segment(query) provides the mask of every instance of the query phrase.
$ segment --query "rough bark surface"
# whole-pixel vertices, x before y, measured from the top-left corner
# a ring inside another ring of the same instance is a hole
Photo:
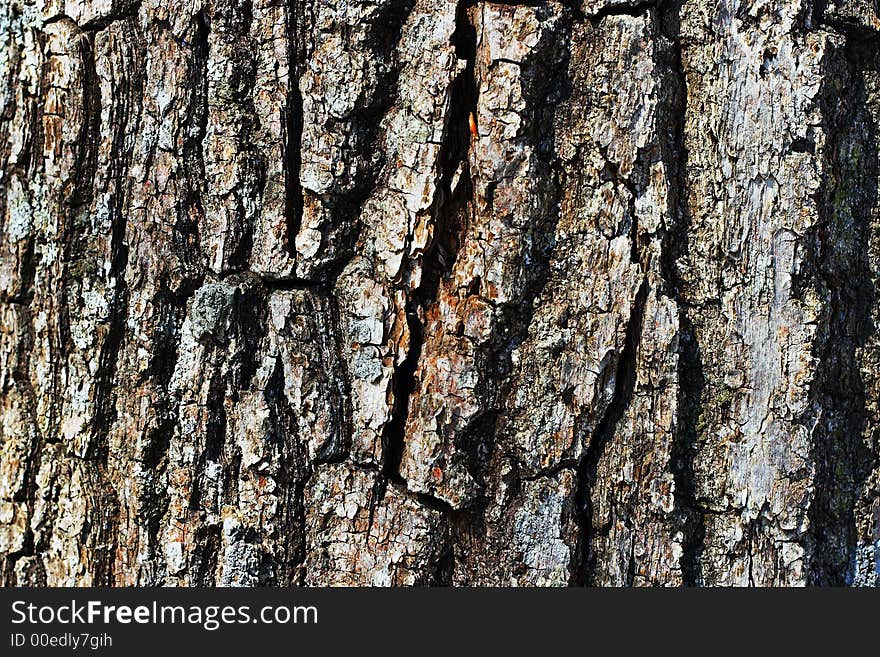
[[[880,171],[880,13],[869,0],[579,0],[5,0],[0,8],[0,583],[7,585],[879,585],[880,578]]]

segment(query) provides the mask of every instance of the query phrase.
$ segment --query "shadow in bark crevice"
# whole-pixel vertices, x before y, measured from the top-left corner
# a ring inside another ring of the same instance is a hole
[[[813,499],[808,513],[810,524],[805,543],[809,558],[809,582],[822,585],[850,585],[856,576],[856,554],[858,539],[856,508],[874,458],[864,440],[866,430],[871,430],[868,420],[868,392],[864,375],[872,369],[863,370],[864,357],[880,358],[880,346],[870,342],[876,328],[872,311],[877,301],[875,282],[877,187],[878,165],[876,115],[878,111],[876,91],[869,97],[870,78],[877,79],[878,40],[849,40],[842,50],[833,52],[820,95],[820,110],[828,139],[823,150],[823,180],[816,197],[820,220],[806,236],[808,279],[794,281],[792,285],[813,286],[828,308],[820,324],[816,341],[817,373],[810,392],[814,407],[809,412],[818,421],[812,437],[811,459],[815,470]]]
[[[662,243],[661,270],[669,289],[663,290],[677,302],[679,327],[678,396],[676,413],[677,421],[670,453],[670,466],[675,484],[675,507],[682,537],[682,554],[679,561],[684,587],[702,584],[700,562],[705,534],[704,519],[696,498],[694,461],[699,440],[703,397],[706,387],[703,358],[694,327],[694,313],[683,290],[686,284],[679,270],[679,262],[686,261],[692,220],[688,200],[688,153],[685,140],[685,125],[687,109],[687,85],[681,50],[681,13],[682,1],[678,0],[659,13],[660,31],[668,41],[666,63],[670,67],[672,84],[667,86],[666,104],[670,115],[676,119],[667,139],[661,142],[664,158],[670,165],[670,212],[674,223],[665,234]]]

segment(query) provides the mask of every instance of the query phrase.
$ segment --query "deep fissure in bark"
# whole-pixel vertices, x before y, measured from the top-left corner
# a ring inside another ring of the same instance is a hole
[[[117,188],[111,213],[111,248],[110,270],[118,282],[110,303],[109,329],[100,351],[98,372],[95,377],[95,415],[86,458],[96,458],[105,464],[107,457],[107,435],[114,416],[113,393],[117,359],[123,338],[128,293],[124,275],[128,260],[128,248],[125,242],[126,222],[124,211],[124,194],[120,193],[122,185],[114,180]],[[78,230],[88,225],[88,215],[78,209],[87,207],[93,197],[92,189],[96,172],[101,125],[101,96],[94,58],[94,36],[84,35],[80,43],[83,66],[83,133],[78,141],[81,150],[76,159],[79,165],[72,207],[68,212],[70,233],[63,239],[72,249],[66,253],[65,262],[69,276],[80,277],[90,270],[88,247],[82,241],[85,235]],[[125,171],[128,160],[124,143],[126,126],[123,117],[113,117],[123,125],[117,123],[112,147],[121,161],[120,171]],[[75,308],[78,302],[68,298],[69,286],[62,287],[62,301],[67,308]],[[66,351],[72,347],[67,320],[64,330],[67,335],[60,340]]]
[[[188,95],[188,124],[182,146],[184,175],[180,183],[185,192],[185,201],[178,210],[172,233],[173,250],[184,260],[187,277],[173,291],[165,281],[160,281],[152,300],[159,322],[148,372],[157,384],[156,426],[147,433],[147,442],[139,456],[148,475],[140,495],[141,513],[146,530],[147,551],[155,556],[162,553],[161,537],[162,519],[167,515],[170,502],[168,487],[162,483],[168,469],[168,452],[179,415],[179,402],[169,389],[178,359],[181,330],[187,314],[187,303],[206,280],[199,247],[199,221],[205,217],[204,197],[205,171],[204,144],[208,120],[208,69],[210,22],[204,10],[193,16],[191,28],[192,39],[181,43],[191,48],[187,65],[191,82]],[[159,581],[159,574],[154,572],[150,574],[150,583]],[[170,30],[170,26],[162,25],[163,29]]]
[[[597,482],[599,465],[621,422],[633,401],[638,371],[638,348],[645,315],[645,308],[651,283],[647,273],[651,267],[649,252],[645,250],[639,226],[636,200],[648,183],[649,165],[644,161],[647,153],[639,150],[631,175],[626,178],[620,176],[618,167],[600,144],[599,148],[605,163],[602,178],[628,190],[630,224],[628,230],[630,241],[630,261],[640,266],[643,277],[632,305],[626,327],[624,343],[615,368],[613,393],[576,466],[577,475],[572,514],[578,530],[576,543],[570,566],[570,584],[578,586],[592,586],[597,568],[594,540],[597,535],[606,535],[610,527],[594,527],[594,503],[592,494]],[[665,38],[669,43],[659,42],[659,68],[668,79],[661,98],[668,110],[660,116],[676,116],[672,130],[659,132],[661,156],[669,171],[672,198],[667,203],[673,222],[677,211],[675,144],[668,143],[681,138],[684,120],[683,75],[680,69],[680,55],[677,51],[671,55],[668,51],[676,41],[667,34],[669,20],[662,14],[652,14],[653,30],[657,38]],[[611,16],[642,17],[657,9],[657,2],[607,7],[585,17],[594,27]],[[664,263],[671,232],[668,227],[661,227],[660,279],[653,283],[659,286],[657,293],[668,294],[668,272]],[[631,587],[635,578],[634,541],[630,546],[630,555],[625,574],[626,585]],[[677,13],[672,19],[677,37]],[[579,417],[575,426],[582,427],[585,421]]]
[[[343,332],[341,326],[341,315],[338,299],[332,291],[327,291],[327,301],[330,311],[331,342],[333,347],[331,358],[335,357],[335,366],[329,371],[336,372],[336,379],[334,383],[341,400],[341,418],[339,422],[339,431],[341,443],[336,451],[340,459],[349,452],[353,431],[353,418],[351,382],[342,364],[344,360],[343,345]],[[333,458],[322,458],[319,454],[319,460],[314,464],[315,468],[320,462],[331,462]],[[314,474],[314,466],[309,474]]]
[[[679,560],[683,586],[695,586],[701,584],[700,559],[705,532],[703,516],[697,504],[694,468],[695,451],[699,439],[698,424],[701,411],[701,399],[706,384],[700,350],[690,316],[688,302],[680,293],[682,283],[676,262],[687,247],[690,222],[687,180],[687,150],[685,146],[685,119],[688,110],[686,82],[680,42],[680,22],[681,0],[663,6],[659,14],[660,30],[668,42],[664,59],[669,71],[669,84],[666,97],[667,115],[674,118],[672,128],[661,142],[662,157],[668,166],[670,181],[669,209],[673,224],[663,235],[660,266],[669,294],[675,299],[678,310],[679,332],[678,371],[679,394],[677,402],[675,431],[670,452],[670,465],[675,485],[675,508],[680,514],[682,537],[682,554]]]
[[[390,421],[384,427],[382,439],[383,450],[382,471],[383,475],[393,482],[401,483],[400,466],[404,449],[406,424],[408,419],[410,399],[417,385],[415,374],[421,353],[424,336],[419,304],[415,298],[411,298],[407,301],[405,313],[409,334],[409,341],[405,358],[395,367],[392,382],[392,387],[394,399]]]
[[[296,248],[295,241],[300,229],[303,215],[303,192],[300,182],[300,175],[302,154],[303,114],[303,99],[299,84],[302,73],[305,46],[301,43],[301,31],[297,28],[302,22],[303,2],[292,2],[288,14],[288,86],[284,135],[285,147],[285,199],[286,249],[289,256],[296,259]]]
[[[700,561],[705,535],[705,527],[702,512],[697,503],[694,476],[694,462],[696,446],[700,437],[698,427],[701,410],[701,400],[705,386],[702,361],[698,343],[684,304],[679,303],[680,340],[679,363],[679,398],[676,412],[677,422],[670,457],[675,486],[676,507],[682,514],[682,555],[679,561],[684,586],[695,586],[701,583]]]
[[[235,135],[239,154],[236,164],[238,179],[232,189],[225,191],[223,195],[231,195],[234,201],[229,233],[233,236],[224,246],[224,265],[220,273],[226,274],[247,270],[253,253],[256,207],[250,202],[252,197],[260,198],[265,190],[266,180],[266,158],[255,145],[255,137],[259,129],[259,120],[252,92],[256,85],[257,71],[253,37],[251,33],[254,23],[253,0],[247,0],[238,5],[238,11],[231,13],[210,13],[210,31],[216,34],[218,41],[227,45],[234,44],[235,49],[228,72],[228,97],[218,95],[214,100],[223,102],[234,108],[238,116]]]
[[[194,128],[186,131],[186,137],[183,143],[183,152],[186,175],[183,183],[186,187],[186,196],[189,206],[195,210],[196,220],[192,219],[190,213],[184,211],[178,212],[178,220],[175,226],[175,245],[180,252],[187,254],[190,269],[199,279],[204,275],[201,251],[198,247],[200,236],[199,220],[203,219],[205,215],[204,193],[205,189],[205,163],[204,144],[207,132],[208,116],[208,70],[210,26],[209,18],[204,11],[199,11],[193,18],[193,34],[192,53],[189,65],[190,77],[193,82],[189,93],[190,121]],[[189,296],[194,291],[193,287],[185,296]]]
[[[636,382],[636,361],[649,285],[648,280],[644,277],[635,298],[626,327],[624,344],[619,356],[614,375],[614,390],[604,414],[590,437],[589,442],[581,457],[578,467],[577,488],[575,492],[575,519],[579,529],[577,545],[571,569],[572,584],[579,586],[591,585],[596,566],[592,544],[594,536],[604,530],[593,526],[593,505],[591,494],[597,478],[598,465],[619,424],[632,400]]]
[[[399,471],[403,455],[410,400],[418,384],[415,376],[424,343],[423,317],[426,310],[436,299],[440,283],[451,271],[454,264],[472,195],[468,158],[471,139],[469,122],[477,107],[477,87],[475,77],[476,33],[468,15],[469,2],[459,2],[456,15],[456,29],[451,39],[458,58],[466,60],[465,69],[454,79],[450,92],[450,110],[444,130],[444,138],[439,157],[439,177],[434,206],[431,210],[434,221],[432,238],[422,258],[421,284],[407,297],[406,316],[409,338],[406,357],[395,369],[392,383],[394,399],[391,420],[386,424],[383,434],[383,474],[392,481],[402,482]],[[452,182],[460,167],[464,167],[455,189],[451,188]]]
[[[286,539],[279,542],[279,555],[264,555],[262,567],[262,583],[291,586],[297,568],[305,559],[306,548],[304,528],[305,520],[304,482],[307,476],[307,455],[302,437],[296,429],[295,422],[285,396],[285,381],[283,364],[277,359],[273,373],[264,393],[264,398],[269,409],[272,428],[270,439],[279,451],[280,469],[276,483],[286,492],[279,497],[282,505],[279,515],[279,527],[275,530]]]
[[[857,529],[854,511],[863,485],[870,472],[871,457],[862,439],[867,425],[866,391],[857,355],[875,329],[871,312],[877,298],[869,260],[871,218],[877,203],[878,155],[876,149],[876,130],[868,105],[864,77],[867,69],[876,68],[878,40],[852,43],[849,39],[842,52],[833,53],[841,60],[841,70],[830,73],[820,99],[823,122],[832,137],[825,146],[825,179],[816,198],[822,220],[806,237],[809,248],[809,278],[797,282],[801,287],[815,286],[828,297],[827,319],[819,333],[818,370],[810,392],[822,414],[814,432],[811,455],[816,468],[814,497],[809,510],[812,557],[810,566],[812,583],[823,585],[849,585],[854,577]],[[857,163],[846,146],[855,138],[861,150]]]

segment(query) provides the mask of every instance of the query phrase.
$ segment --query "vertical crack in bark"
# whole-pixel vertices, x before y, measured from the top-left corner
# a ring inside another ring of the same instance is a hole
[[[353,416],[351,382],[345,369],[341,364],[345,362],[340,307],[332,285],[328,285],[325,289],[326,297],[330,313],[330,326],[332,333],[333,352],[336,359],[332,370],[336,375],[335,383],[342,403],[339,433],[342,444],[337,451],[337,456],[328,458],[319,458],[315,460],[308,476],[310,477],[316,467],[322,463],[341,462],[350,451],[353,432]]]
[[[84,35],[80,42],[83,64],[83,130],[78,142],[76,185],[68,215],[67,230],[71,232],[63,237],[68,249],[65,259],[65,283],[62,288],[63,305],[66,310],[64,329],[66,333],[61,343],[68,348],[73,347],[69,329],[69,315],[76,314],[79,301],[69,298],[67,282],[71,276],[71,270],[88,269],[90,256],[88,251],[87,236],[79,233],[78,229],[87,225],[88,208],[94,197],[93,185],[97,171],[98,146],[101,141],[101,94],[95,66],[94,35]],[[128,256],[125,241],[126,224],[121,193],[114,195],[114,206],[112,212],[110,274],[118,282],[112,296],[108,321],[109,330],[100,350],[97,371],[95,375],[94,420],[86,458],[95,458],[106,465],[108,448],[107,435],[113,419],[113,390],[118,355],[124,332],[124,315],[127,304],[127,292],[124,277]],[[122,155],[124,151],[124,128],[119,128],[114,137],[114,151]],[[125,170],[126,157],[120,170]]]
[[[682,554],[679,561],[682,574],[682,581],[685,586],[695,586],[702,583],[700,561],[705,535],[704,517],[696,498],[694,463],[696,447],[700,438],[698,426],[701,410],[701,401],[705,383],[702,360],[699,347],[685,302],[679,298],[680,345],[678,374],[679,384],[679,398],[676,412],[677,422],[670,458],[675,486],[675,505],[682,514]]]
[[[93,527],[83,529],[84,543],[93,542],[94,550],[90,564],[95,585],[111,585],[114,580],[115,548],[118,535],[120,504],[114,488],[108,477],[107,464],[109,453],[108,434],[115,417],[115,397],[114,390],[118,359],[124,335],[128,293],[124,280],[128,259],[128,248],[125,242],[126,222],[124,211],[124,195],[116,192],[111,216],[110,257],[110,277],[117,282],[110,303],[107,334],[100,349],[94,383],[94,418],[85,458],[96,460],[92,474],[96,491],[90,491],[91,503],[101,506],[96,511],[105,517]],[[92,33],[81,40],[83,64],[83,132],[78,144],[87,152],[77,154],[77,192],[69,211],[69,231],[88,226],[87,212],[94,195],[93,186],[97,170],[98,146],[101,142],[101,91],[95,64],[95,38]],[[66,236],[65,242],[76,251],[65,261],[65,280],[70,276],[69,266],[87,265],[90,257],[87,244],[78,242],[83,235],[76,233]],[[125,124],[116,128],[112,147],[122,160],[121,173],[127,170],[128,159],[125,155]],[[68,288],[66,282],[62,289],[63,303],[67,314],[76,313],[77,305],[67,296]],[[72,337],[69,333],[62,342],[69,349],[73,347]]]
[[[224,15],[217,31],[222,52],[224,48],[232,47],[230,59],[230,91],[234,94],[226,100],[220,92],[213,98],[214,106],[210,112],[219,118],[225,114],[226,107],[222,112],[220,103],[228,103],[237,115],[237,121],[233,128],[236,132],[236,158],[237,179],[232,190],[221,192],[221,196],[233,199],[233,203],[227,207],[233,208],[235,239],[228,245],[224,246],[225,262],[218,272],[225,274],[247,270],[253,254],[256,221],[261,210],[259,205],[251,206],[249,195],[260,199],[265,191],[267,180],[266,157],[256,143],[259,127],[256,99],[252,94],[257,82],[257,61],[252,33],[254,28],[254,0],[246,0],[238,5],[238,9],[233,15]],[[219,18],[212,14],[212,20]]]
[[[823,184],[816,195],[821,221],[806,237],[808,245],[808,274],[801,286],[815,286],[827,300],[827,321],[823,323],[817,336],[817,373],[811,389],[814,407],[804,422],[819,413],[812,440],[811,459],[815,468],[815,491],[809,508],[810,580],[814,585],[851,585],[856,574],[859,534],[856,513],[862,488],[870,472],[872,457],[864,440],[868,419],[866,382],[860,368],[861,353],[874,331],[872,312],[877,296],[870,268],[872,216],[876,212],[878,163],[875,125],[870,110],[865,81],[866,73],[877,66],[878,39],[861,39],[860,33],[845,29],[846,42],[841,51],[833,54],[841,60],[838,68],[834,63],[823,79],[825,87],[820,96],[822,119],[829,138],[824,148]]]
[[[444,519],[443,547],[431,575],[433,585],[451,585],[455,570],[455,546],[453,526],[459,516],[449,505],[429,495],[409,493],[400,474],[400,467],[405,443],[410,401],[418,385],[416,374],[425,338],[424,320],[427,309],[436,301],[441,283],[453,269],[460,246],[460,241],[472,210],[473,188],[469,164],[469,154],[478,97],[476,74],[477,33],[467,12],[474,2],[462,0],[456,8],[456,26],[451,40],[458,58],[465,61],[465,67],[452,83],[443,140],[438,159],[438,182],[431,212],[434,224],[431,239],[422,257],[420,283],[407,299],[406,318],[410,337],[406,357],[393,374],[394,403],[391,420],[383,431],[383,452],[382,475],[377,481],[377,489],[371,498],[369,524],[371,528],[377,501],[383,499],[387,485],[397,485],[403,493],[414,497],[421,505],[440,512]]]
[[[115,186],[110,209],[110,249],[108,278],[113,284],[107,320],[108,329],[99,350],[98,365],[94,381],[94,417],[85,453],[80,456],[95,463],[89,471],[95,489],[92,504],[100,500],[100,508],[94,510],[103,516],[103,521],[86,530],[88,537],[83,541],[95,543],[90,563],[94,584],[109,585],[114,581],[115,551],[121,507],[115,489],[108,477],[109,433],[115,418],[115,392],[117,365],[124,336],[129,294],[125,280],[128,258],[125,209],[124,176],[130,160],[130,147],[126,144],[127,130],[126,104],[111,114],[109,128],[113,130],[112,151],[118,158],[118,168],[111,171],[110,184]],[[83,33],[80,43],[83,71],[83,126],[75,159],[77,163],[74,192],[67,210],[67,229],[63,238],[66,246],[65,281],[78,271],[87,272],[92,269],[91,261],[95,256],[91,253],[87,235],[79,231],[87,228],[89,208],[95,199],[94,182],[97,174],[98,146],[101,142],[102,117],[101,92],[95,61],[95,32]],[[74,348],[72,337],[69,333],[69,317],[79,302],[68,297],[68,287],[66,282],[61,291],[66,312],[64,330],[68,333],[61,341],[67,351]],[[120,97],[138,99],[141,94],[140,76],[135,72],[130,89],[127,81],[119,90]]]
[[[301,40],[304,29],[304,2],[293,2],[290,6],[288,17],[288,86],[285,122],[285,195],[286,249],[291,258],[296,258],[296,248],[295,241],[300,229],[303,215],[303,192],[300,182],[300,175],[302,151],[303,115],[303,99],[299,85],[304,59],[304,45]]]
[[[284,365],[281,358],[276,358],[272,375],[264,392],[264,400],[269,411],[272,428],[270,439],[278,453],[280,462],[276,482],[280,490],[285,491],[279,497],[279,528],[275,530],[287,539],[279,541],[277,550],[264,552],[260,574],[261,584],[290,585],[294,573],[305,558],[306,547],[305,538],[305,516],[304,499],[301,493],[307,469],[308,456],[305,447],[305,437],[300,435],[286,401]]]
[[[572,584],[579,586],[590,585],[596,566],[591,542],[598,529],[593,527],[593,507],[591,493],[597,477],[598,466],[606,447],[613,438],[617,425],[623,417],[632,399],[636,381],[636,361],[649,285],[646,276],[642,281],[634,301],[626,327],[624,344],[618,360],[614,376],[614,389],[609,404],[580,459],[577,470],[576,507],[575,519],[579,529],[575,559],[571,570]]]
[[[210,21],[203,9],[194,16],[193,21],[195,25],[190,73],[193,83],[190,92],[189,102],[191,109],[190,118],[196,129],[185,131],[187,136],[183,144],[183,153],[186,176],[185,182],[187,202],[196,209],[197,220],[190,220],[186,213],[179,213],[178,224],[180,234],[179,247],[191,257],[193,268],[198,270],[200,278],[203,274],[202,255],[198,245],[200,241],[200,222],[205,216],[204,194],[205,190],[205,156],[204,151],[208,120],[208,64],[210,53]],[[191,234],[194,239],[187,239]]]
[[[468,161],[471,137],[470,123],[477,106],[477,86],[475,78],[476,32],[468,16],[469,2],[459,2],[456,15],[456,29],[452,38],[457,56],[467,62],[465,68],[453,82],[450,92],[450,107],[444,131],[444,140],[439,156],[439,180],[432,210],[434,227],[431,241],[423,255],[420,285],[408,296],[406,311],[409,340],[406,357],[395,369],[392,383],[394,398],[391,420],[386,424],[383,435],[383,458],[382,471],[386,478],[397,483],[402,482],[399,470],[403,454],[410,400],[418,384],[415,375],[424,342],[423,316],[426,310],[436,299],[440,283],[452,271],[459,245],[459,238],[464,228],[463,221],[469,208],[472,191]],[[460,167],[464,167],[454,190],[451,186]]]
[[[658,44],[657,66],[661,73],[662,90],[659,117],[671,123],[671,129],[658,129],[659,151],[669,179],[668,203],[669,223],[659,229],[660,250],[658,263],[652,265],[650,252],[645,249],[651,235],[640,235],[636,199],[641,195],[639,180],[647,177],[649,165],[639,152],[636,168],[644,173],[622,179],[608,156],[604,157],[609,178],[629,192],[631,260],[641,267],[643,278],[634,301],[626,328],[624,345],[615,369],[613,394],[578,463],[575,497],[575,520],[578,527],[576,550],[572,563],[570,582],[575,585],[590,585],[595,583],[598,556],[594,553],[596,536],[609,532],[611,527],[595,527],[593,491],[597,483],[599,466],[606,451],[634,398],[638,372],[638,353],[650,287],[656,286],[655,294],[671,297],[681,307],[675,288],[673,242],[684,235],[675,228],[681,225],[686,193],[684,186],[685,153],[683,136],[686,99],[685,82],[678,39],[678,4],[669,11],[654,11],[658,3],[639,3],[632,5],[606,8],[586,18],[595,26],[608,16],[653,16]],[[681,432],[677,432],[672,445],[669,464],[675,483],[676,506],[682,516],[671,519],[673,523],[687,525],[690,518],[688,492],[693,488],[683,467],[677,467],[682,449]],[[631,587],[636,580],[635,541],[631,544],[624,582]],[[696,579],[692,568],[684,568],[683,578],[688,585]],[[649,271],[659,267],[659,278],[649,278]],[[623,520],[631,530],[630,519],[627,515]],[[578,425],[583,426],[583,418],[578,418]]]
[[[424,331],[420,317],[420,303],[414,295],[407,301],[405,313],[409,334],[409,340],[406,357],[395,368],[392,380],[392,387],[394,399],[390,421],[384,427],[382,439],[383,454],[382,472],[387,479],[396,482],[403,482],[399,470],[404,448],[406,424],[409,412],[410,399],[416,387],[415,373],[421,353],[424,336]]]
[[[453,585],[456,566],[455,545],[451,523],[447,522],[445,526],[445,531],[443,543],[443,549],[439,555],[430,583],[431,586],[438,586],[449,587]]]
[[[187,101],[189,106],[188,121],[191,126],[183,130],[182,158],[185,175],[181,181],[185,202],[177,213],[172,238],[176,252],[180,254],[191,277],[184,279],[177,289],[172,290],[166,280],[157,281],[158,290],[151,300],[160,318],[148,374],[154,378],[158,392],[155,426],[147,431],[147,442],[140,456],[145,470],[151,474],[141,493],[138,501],[148,552],[155,555],[161,552],[160,535],[163,519],[168,510],[170,499],[168,487],[162,484],[168,467],[168,452],[176,424],[179,419],[179,401],[168,391],[178,359],[182,325],[187,313],[187,303],[205,279],[199,242],[200,221],[205,215],[204,193],[205,167],[204,147],[208,118],[208,71],[210,20],[203,9],[192,18],[192,42],[182,42],[191,48],[188,67],[191,84]]]
[[[670,44],[667,62],[672,83],[668,96],[668,116],[673,124],[667,138],[660,141],[670,173],[670,210],[675,226],[664,235],[660,265],[663,276],[678,308],[680,337],[678,371],[679,392],[676,424],[670,456],[672,474],[675,485],[675,503],[682,526],[682,555],[679,561],[683,586],[695,586],[701,583],[700,560],[705,533],[704,520],[697,503],[694,476],[694,458],[699,435],[697,427],[701,411],[701,400],[705,383],[702,359],[686,298],[680,293],[683,282],[678,274],[676,260],[687,248],[690,221],[687,181],[687,150],[685,146],[685,126],[687,111],[687,82],[684,69],[680,36],[680,12],[682,1],[676,1],[659,14],[662,32]]]
[[[754,576],[753,557],[754,530],[756,521],[752,521],[748,523],[747,551],[748,549],[748,581],[749,587],[754,588],[755,586]]]
[[[635,581],[636,571],[636,566],[635,549],[636,541],[631,539],[628,557],[626,576],[626,587],[631,588],[633,587]]]
[[[440,176],[435,203],[433,236],[424,256],[421,282],[415,294],[424,308],[436,299],[441,281],[452,271],[460,244],[460,237],[465,227],[473,192],[469,162],[471,135],[470,123],[476,114],[478,94],[475,72],[477,35],[468,15],[469,2],[459,2],[456,14],[456,27],[452,40],[457,57],[466,62],[465,68],[453,82],[450,92],[450,107],[444,134],[444,140],[439,157]],[[460,174],[456,186],[451,187],[460,168]]]

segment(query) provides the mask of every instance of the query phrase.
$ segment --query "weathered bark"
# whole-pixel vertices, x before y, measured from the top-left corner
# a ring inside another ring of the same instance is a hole
[[[877,123],[880,119],[880,17],[873,2],[682,1],[270,0],[13,0],[0,4],[0,575],[5,585],[771,585],[880,584],[880,213]]]

